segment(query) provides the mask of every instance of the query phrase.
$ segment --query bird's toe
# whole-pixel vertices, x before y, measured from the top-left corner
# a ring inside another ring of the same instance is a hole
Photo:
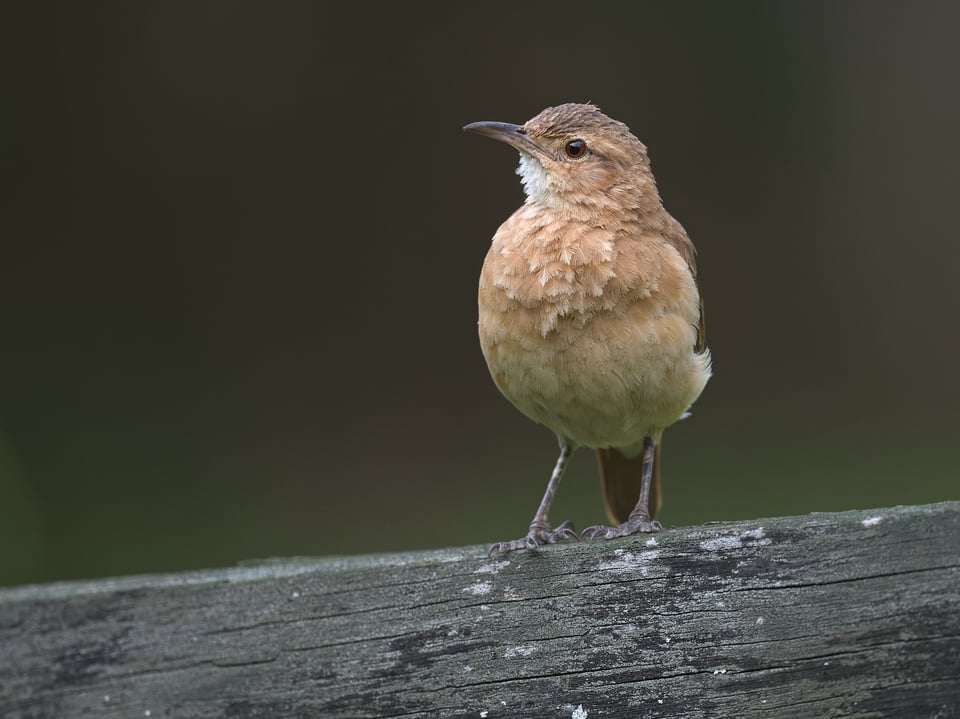
[[[617,526],[596,525],[586,528],[580,535],[580,540],[611,539],[625,537],[640,533],[654,533],[662,530],[662,525],[656,520],[638,518],[631,519]]]
[[[543,544],[553,544],[565,541],[579,541],[580,537],[571,523],[568,519],[553,529],[546,527],[532,527],[526,536],[515,540],[493,543],[488,550],[488,556],[523,549],[537,549]]]

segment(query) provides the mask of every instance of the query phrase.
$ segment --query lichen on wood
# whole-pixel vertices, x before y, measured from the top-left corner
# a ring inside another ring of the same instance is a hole
[[[0,717],[341,717],[350,719],[400,717],[590,717],[960,717],[960,501],[940,504],[712,524],[606,542],[570,544],[488,558],[484,547],[341,558],[285,560],[204,572],[0,589]]]

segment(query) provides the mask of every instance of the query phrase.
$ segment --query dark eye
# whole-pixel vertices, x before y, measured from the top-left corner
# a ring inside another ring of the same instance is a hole
[[[584,156],[587,152],[587,144],[581,139],[575,139],[568,142],[565,146],[565,152],[567,156],[574,159],[578,159]]]

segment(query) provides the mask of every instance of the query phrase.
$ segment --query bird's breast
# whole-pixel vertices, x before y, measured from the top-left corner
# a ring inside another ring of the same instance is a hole
[[[693,353],[699,311],[697,290],[691,271],[679,254],[655,236],[645,236],[641,227],[587,225],[535,215],[522,208],[497,232],[484,264],[479,290],[479,333],[484,354],[497,387],[525,414],[559,433],[588,446],[624,446],[656,426],[665,427],[681,416],[701,391],[709,374],[709,360]]]
[[[479,301],[482,309],[497,315],[514,315],[517,320],[531,323],[530,329],[544,337],[560,330],[561,320],[566,319],[575,328],[600,313],[618,312],[657,293],[664,273],[663,248],[645,238],[640,223],[622,220],[588,223],[546,212],[535,206],[525,205],[502,225],[494,237],[481,274]]]

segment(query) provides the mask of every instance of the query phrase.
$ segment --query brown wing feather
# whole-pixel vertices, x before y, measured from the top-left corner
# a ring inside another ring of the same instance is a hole
[[[664,234],[666,240],[681,256],[685,261],[690,269],[695,282],[697,278],[696,249],[686,232],[680,224],[674,220],[672,229]],[[702,352],[706,345],[705,313],[702,293],[697,283],[699,299],[699,308],[698,337],[694,348],[696,352]]]
[[[628,458],[617,449],[609,448],[596,450],[606,512],[611,522],[617,524],[625,522],[639,500],[642,480],[642,454],[634,458]],[[648,509],[651,519],[656,516],[662,503],[662,497],[660,485],[660,442],[655,447],[653,471]]]

